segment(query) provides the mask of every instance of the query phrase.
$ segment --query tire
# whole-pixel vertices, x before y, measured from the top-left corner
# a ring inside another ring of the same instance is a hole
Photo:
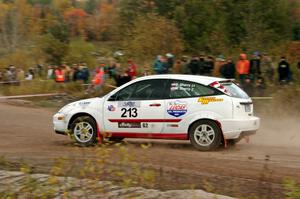
[[[71,127],[71,131],[73,139],[74,137],[75,142],[82,146],[90,146],[94,145],[97,141],[97,130],[96,123],[93,118],[92,118],[89,116],[82,116],[77,118],[72,122]]]
[[[192,145],[197,149],[201,151],[209,151],[217,149],[220,145],[222,140],[222,133],[220,129],[217,124],[213,121],[209,120],[201,120],[196,122],[191,126],[191,127],[189,131],[189,138]]]

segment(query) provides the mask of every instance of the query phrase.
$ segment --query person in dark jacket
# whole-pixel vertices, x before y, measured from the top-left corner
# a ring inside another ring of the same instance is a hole
[[[167,53],[166,56],[167,62],[166,66],[167,64],[167,68],[166,71],[167,69],[166,73],[172,73],[173,68],[174,64],[174,55],[170,53]]]
[[[214,58],[212,56],[208,56],[206,62],[204,70],[204,75],[211,76],[212,74],[212,72],[214,68],[214,63],[215,65],[214,60]]]
[[[190,74],[195,75],[199,74],[199,58],[197,56],[193,56],[191,60],[188,65],[188,66],[190,73]]]
[[[235,65],[232,60],[231,58],[228,58],[226,63],[225,64],[221,66],[220,71],[221,75],[225,78],[230,79],[234,79],[235,77]]]
[[[206,66],[207,68],[206,63],[207,65],[205,58],[205,56],[201,55],[199,59],[199,74],[202,75],[207,75],[206,72]]]
[[[249,76],[252,82],[256,82],[255,81],[258,77],[259,76],[261,75],[261,69],[260,65],[261,65],[260,55],[256,53],[255,52],[252,56],[252,58],[250,60],[250,67]]]
[[[85,63],[83,64],[81,65],[83,65],[82,72],[82,79],[85,85],[86,84],[87,84],[89,80],[90,74],[90,73],[89,69]]]
[[[285,57],[281,57],[281,60],[278,65],[278,66],[279,82],[283,82],[288,81],[290,72],[290,65],[287,61]]]

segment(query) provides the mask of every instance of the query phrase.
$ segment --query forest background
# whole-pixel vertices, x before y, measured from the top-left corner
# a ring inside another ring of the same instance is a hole
[[[287,56],[291,63],[297,63],[300,59],[300,0],[294,0],[162,0],[29,0],[0,0],[0,69],[12,64],[25,69],[40,64],[53,64],[86,62],[88,66],[95,67],[101,60],[114,57],[114,52],[123,51],[125,60],[130,57],[140,63],[151,63],[158,54],[172,53],[177,56],[186,55],[198,55],[202,54],[216,56],[220,55],[231,56],[236,60],[241,52],[251,53],[257,51],[270,54],[276,58]]]

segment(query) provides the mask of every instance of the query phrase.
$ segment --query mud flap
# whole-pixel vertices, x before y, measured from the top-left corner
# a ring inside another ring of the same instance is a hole
[[[219,121],[216,121],[216,122],[220,129],[222,133],[222,134],[224,145],[225,150],[228,146],[227,139],[226,141],[225,136],[222,129],[221,124]]]
[[[99,144],[103,144],[103,139],[100,132],[100,128],[98,124],[97,125],[97,139]]]

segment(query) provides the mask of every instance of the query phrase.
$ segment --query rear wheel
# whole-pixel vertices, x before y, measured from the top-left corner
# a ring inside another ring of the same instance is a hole
[[[97,140],[96,132],[97,132],[96,124],[94,120],[89,116],[82,116],[77,118],[72,122],[71,126],[71,130],[73,137],[77,143],[83,146],[90,146],[95,144]]]
[[[189,133],[189,138],[192,145],[199,150],[204,151],[214,150],[215,149],[219,147],[222,140],[222,133],[220,129],[217,124],[213,121],[209,120],[200,120],[202,121],[198,121],[191,126]]]

